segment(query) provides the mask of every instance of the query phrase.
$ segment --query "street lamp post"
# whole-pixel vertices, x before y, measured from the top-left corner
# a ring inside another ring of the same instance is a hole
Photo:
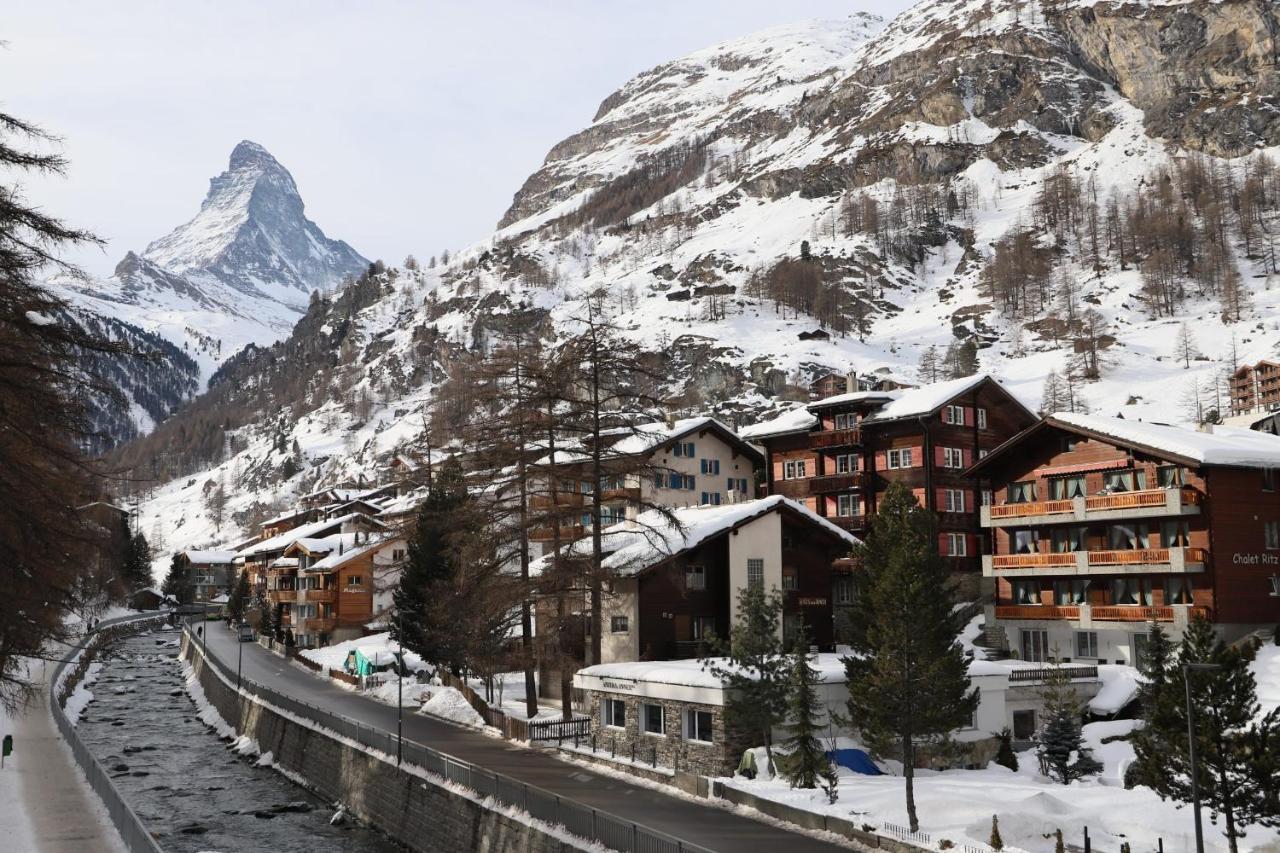
[[[241,675],[243,652],[243,641],[239,635],[239,630],[237,630],[238,661],[237,664],[237,690],[239,690],[241,685]]]
[[[1204,853],[1204,846],[1198,780],[1198,773],[1194,711],[1191,694],[1189,674],[1193,671],[1200,672],[1219,670],[1221,665],[1208,663],[1189,663],[1183,665],[1184,682],[1188,722],[1190,781],[1193,808],[1196,849],[1197,853]]]
[[[397,671],[397,766],[401,765],[403,740],[402,731],[403,709],[403,677],[404,669],[402,620],[397,608],[396,619],[399,654],[396,667]]]

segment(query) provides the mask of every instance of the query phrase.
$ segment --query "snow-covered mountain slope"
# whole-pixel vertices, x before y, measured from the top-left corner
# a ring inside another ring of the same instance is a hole
[[[227,170],[214,178],[197,216],[147,247],[142,255],[129,250],[109,278],[98,280],[63,278],[52,283],[79,310],[124,323],[168,341],[196,363],[199,391],[225,360],[248,345],[266,346],[287,335],[306,309],[312,292],[336,288],[368,267],[368,262],[343,241],[330,239],[305,216],[303,203],[290,173],[261,146],[245,140],[233,149]],[[120,442],[148,429],[191,397],[190,393],[168,399],[160,411],[140,405],[134,387],[125,387],[134,414],[148,408],[148,418],[132,417],[134,432],[122,428],[113,433]],[[127,374],[136,369],[122,358],[116,372]],[[143,374],[165,370],[149,364]]]
[[[151,513],[200,536],[216,536],[200,509],[197,486],[219,476],[239,483],[239,518],[318,480],[376,471],[379,463],[420,437],[423,405],[452,370],[479,354],[515,315],[540,317],[549,340],[571,336],[587,296],[599,295],[618,326],[664,361],[671,408],[745,423],[801,394],[808,379],[828,370],[913,377],[930,347],[967,353],[1036,409],[1049,372],[1072,375],[1073,401],[1098,413],[1167,421],[1220,407],[1223,368],[1279,353],[1280,256],[1280,85],[1274,60],[1280,17],[1267,0],[1185,0],[1131,4],[1077,0],[935,0],[909,10],[887,24],[864,16],[780,28],[704,50],[642,74],[605,99],[591,125],[557,145],[516,194],[494,236],[431,270],[392,270],[361,282],[356,296],[316,303],[290,339],[237,360],[214,392],[126,455],[169,460],[183,476],[160,490]],[[182,426],[205,435],[203,456],[182,458]],[[287,481],[277,476],[296,439],[304,472]],[[1176,352],[1184,323],[1195,344],[1183,359]]]

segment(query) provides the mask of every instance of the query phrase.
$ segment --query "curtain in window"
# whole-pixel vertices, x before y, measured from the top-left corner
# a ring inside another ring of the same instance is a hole
[[[1139,605],[1150,606],[1152,602],[1152,589],[1150,581],[1131,578],[1118,578],[1112,580],[1112,603],[1119,605]]]
[[[1181,468],[1177,466],[1161,466],[1157,471],[1158,483],[1161,488],[1168,488],[1182,485],[1183,480]]]
[[[1188,577],[1170,577],[1165,579],[1165,604],[1171,605],[1180,604],[1193,604],[1193,597],[1192,580]]]
[[[1012,591],[1015,603],[1022,605],[1039,605],[1040,601],[1038,583],[1034,581],[1015,581],[1012,585]]]
[[[1186,522],[1172,521],[1162,522],[1161,529],[1161,547],[1187,547],[1189,543],[1189,534]]]
[[[1014,540],[1014,553],[1021,554],[1035,553],[1038,549],[1037,545],[1038,537],[1036,532],[1031,530],[1017,530],[1013,532]]]
[[[1085,479],[1083,475],[1062,478],[1055,478],[1050,480],[1050,498],[1056,500],[1068,499],[1085,495]]]
[[[1114,524],[1109,529],[1109,542],[1111,550],[1129,550],[1149,547],[1149,535],[1145,524]]]
[[[1110,492],[1116,493],[1133,491],[1133,471],[1122,471],[1120,472],[1108,472],[1104,474],[1104,487]]]
[[[1034,500],[1034,483],[1030,482],[1009,484],[1007,492],[1007,502],[1014,503],[1028,502]]]

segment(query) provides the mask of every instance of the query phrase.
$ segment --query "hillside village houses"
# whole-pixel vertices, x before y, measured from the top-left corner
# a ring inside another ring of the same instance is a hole
[[[235,552],[228,550],[188,550],[176,553],[177,564],[186,571],[191,585],[193,603],[207,604],[226,592],[234,578],[233,571]]]
[[[803,624],[812,639],[824,707],[841,710],[847,691],[836,645],[837,613],[852,597],[853,550],[889,483],[903,481],[940,520],[939,550],[954,566],[961,602],[983,614],[963,640],[974,652],[969,674],[983,697],[972,725],[953,735],[971,748],[960,763],[984,764],[996,750],[995,733],[1009,726],[1017,743],[1027,744],[1036,730],[1045,660],[1069,660],[1071,687],[1096,713],[1113,713],[1133,699],[1136,683],[1123,665],[1137,662],[1150,619],[1180,628],[1193,613],[1206,613],[1231,637],[1280,621],[1278,568],[1280,511],[1271,469],[1280,467],[1280,437],[1224,427],[1213,433],[1069,414],[1040,419],[991,377],[981,375],[921,386],[848,391],[812,400],[737,432],[710,416],[657,422],[606,434],[606,479],[592,484],[588,448],[570,443],[532,465],[556,480],[532,489],[531,508],[544,510],[549,525],[531,532],[535,592],[555,539],[569,558],[590,555],[592,491],[600,488],[603,563],[610,576],[603,593],[601,660],[591,660],[585,590],[567,593],[583,634],[572,644],[576,711],[586,715],[597,740],[617,751],[644,750],[655,764],[704,772],[732,772],[743,747],[724,729],[724,689],[700,665],[710,636],[725,637],[734,624],[739,593],[751,583],[780,591],[785,602],[780,633],[789,638]],[[393,614],[391,598],[407,548],[402,527],[415,513],[422,494],[395,487],[340,488],[303,495],[296,508],[263,523],[259,537],[235,553],[233,573],[244,567],[298,646],[323,645],[387,629]],[[542,701],[559,699],[559,656],[544,652],[551,638],[537,626],[550,624],[560,593],[535,595],[534,642]]]

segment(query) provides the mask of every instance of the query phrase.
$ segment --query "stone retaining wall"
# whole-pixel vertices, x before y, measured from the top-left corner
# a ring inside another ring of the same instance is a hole
[[[184,635],[182,654],[194,669],[208,699],[222,717],[240,733],[256,740],[263,753],[270,751],[275,764],[306,781],[314,791],[333,802],[342,804],[353,814],[414,850],[529,851],[533,853],[566,853],[587,848],[559,838],[486,805],[446,785],[399,768],[392,763],[262,705],[223,682]]]

